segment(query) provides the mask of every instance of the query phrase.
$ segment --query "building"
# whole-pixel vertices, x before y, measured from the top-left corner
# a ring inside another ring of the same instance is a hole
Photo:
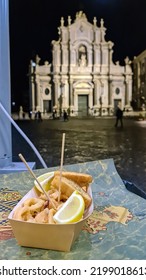
[[[122,106],[127,110],[131,110],[132,88],[132,74],[131,63],[128,57],[125,58],[125,65],[121,67],[118,60],[115,64],[112,59],[113,53],[113,42],[105,40],[106,30],[103,19],[100,22],[100,27],[97,26],[97,20],[95,16],[93,19],[93,25],[88,21],[86,15],[81,11],[76,13],[75,19],[73,22],[69,15],[66,26],[63,16],[61,19],[60,26],[58,29],[58,41],[52,40],[52,63],[50,64],[46,61],[44,65],[40,65],[40,59],[37,55],[35,62],[31,60],[29,68],[30,88],[30,106],[33,111],[39,110],[45,113],[51,114],[54,110],[60,116],[64,110],[68,110],[71,116],[83,116],[91,115],[96,116],[103,115],[113,115],[118,102],[121,102]]]
[[[138,110],[139,109],[145,110],[146,100],[146,50],[144,51],[136,57],[134,57],[133,64],[133,98],[133,102]]]

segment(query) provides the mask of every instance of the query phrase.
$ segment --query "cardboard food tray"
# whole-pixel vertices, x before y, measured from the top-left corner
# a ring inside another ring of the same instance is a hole
[[[70,224],[52,224],[34,223],[22,221],[17,220],[13,219],[13,214],[17,207],[18,207],[28,198],[34,197],[38,197],[36,189],[32,188],[19,202],[14,208],[9,215],[8,218],[12,227],[13,232],[15,237],[17,241],[20,246],[39,248],[55,250],[62,251],[70,251],[71,248],[74,242],[77,238],[85,222],[92,213],[93,211],[93,198],[91,204],[89,208],[85,211],[84,216],[82,220],[78,222]],[[88,194],[92,197],[91,185],[88,188]]]

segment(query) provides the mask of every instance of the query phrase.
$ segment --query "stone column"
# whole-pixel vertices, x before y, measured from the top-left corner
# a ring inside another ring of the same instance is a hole
[[[92,88],[90,89],[89,98],[89,105],[90,109],[93,109],[93,99]],[[90,111],[90,115],[91,113],[93,111]]]
[[[109,80],[109,106],[112,106],[112,80]]]
[[[11,114],[11,102],[10,81],[10,60],[9,39],[9,1],[7,0],[1,0],[0,3],[0,102],[1,104],[8,113]],[[5,167],[3,166],[8,166],[9,164],[12,160],[12,141],[11,128],[11,124],[9,120],[1,109],[0,110],[0,168]]]
[[[32,103],[32,110],[34,113],[35,109],[35,90],[34,83],[34,79],[32,76],[31,81],[31,89]]]
[[[65,109],[68,109],[69,105],[69,88],[68,81],[65,81],[64,90],[64,101]]]
[[[74,109],[75,99],[74,101],[75,96],[74,95],[73,80],[71,78],[69,81],[69,102],[70,114],[71,116],[75,115]]]
[[[127,104],[127,82],[125,80],[125,107]]]
[[[37,86],[37,103],[40,110],[40,104],[41,106],[40,101],[40,83],[38,81]]]
[[[70,91],[70,98],[69,102],[72,107],[74,105],[73,94],[73,82],[74,81],[70,80],[70,85],[69,83],[70,88],[69,93]]]
[[[97,79],[94,79],[94,103],[93,110],[94,108],[93,114],[96,116],[100,115],[99,114],[100,106],[99,102],[100,94],[99,83]]]
[[[40,89],[38,80],[36,78],[36,108],[37,106],[36,110],[40,110]]]
[[[113,102],[112,98],[113,100],[112,91],[112,81],[113,80],[109,79],[108,88],[108,109],[109,109],[108,113],[109,115],[113,115],[113,105],[112,102],[113,104],[112,100]]]
[[[131,106],[130,102],[132,99],[132,78],[131,76],[128,82],[128,101],[130,108]]]
[[[94,104],[92,105],[96,106],[97,104],[97,81],[94,81]]]
[[[59,86],[58,87],[58,82],[55,81],[55,105],[57,108],[58,104],[58,98],[59,98],[58,94],[58,90]]]
[[[36,107],[36,111],[37,110],[38,104],[38,84],[36,80],[35,82],[35,95],[36,105],[35,103]]]
[[[130,105],[129,102],[129,85],[128,81],[125,81],[125,106],[129,106]]]

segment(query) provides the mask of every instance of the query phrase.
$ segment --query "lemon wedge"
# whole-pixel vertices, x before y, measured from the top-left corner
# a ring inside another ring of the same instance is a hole
[[[41,184],[42,188],[46,191],[48,191],[50,188],[51,182],[54,176],[54,172],[48,172],[50,173],[45,173],[42,175],[36,178],[38,179],[38,180]],[[36,180],[34,182],[35,187],[39,190],[39,192],[43,193],[43,192]]]
[[[67,224],[77,222],[83,217],[83,214],[85,209],[85,205],[83,197],[76,191],[75,190],[72,194],[63,205],[56,213],[53,217],[55,222],[61,224]]]

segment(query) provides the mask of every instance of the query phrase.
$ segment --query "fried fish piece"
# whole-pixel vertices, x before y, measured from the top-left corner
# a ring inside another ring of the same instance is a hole
[[[82,189],[77,183],[71,180],[66,178],[67,177],[62,177],[60,183],[60,176],[55,176],[52,181],[51,184],[51,188],[52,186],[55,187],[57,189],[59,189],[59,185],[61,189],[61,194],[65,194],[67,197],[71,197],[69,196],[76,190],[81,194],[84,200],[85,204],[85,208],[88,208],[90,205],[92,201],[92,199],[89,194]]]
[[[88,186],[92,181],[93,179],[91,175],[83,173],[74,172],[62,171],[62,177],[64,177],[73,181],[79,185],[79,186],[84,187],[82,186],[87,186],[88,188]],[[54,176],[60,176],[60,172],[59,170],[54,172]]]
[[[47,209],[46,207],[45,209],[37,214],[35,218],[35,222],[38,223],[48,223],[49,211],[48,207]]]

